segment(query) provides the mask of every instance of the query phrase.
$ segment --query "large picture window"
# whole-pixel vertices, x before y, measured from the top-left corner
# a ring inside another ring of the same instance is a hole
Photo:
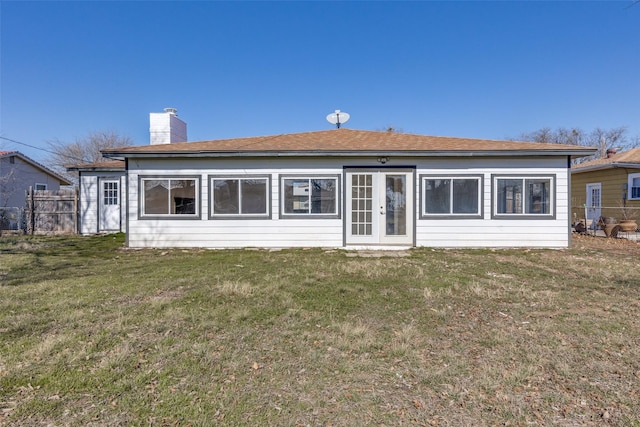
[[[338,177],[283,177],[281,180],[282,194],[282,216],[331,216],[336,217],[339,215],[338,208],[338,188],[339,184]]]
[[[152,178],[141,178],[141,216],[173,216],[180,217],[185,216],[198,217],[198,207],[199,187],[197,178],[183,178],[185,177],[173,178],[156,177]]]
[[[550,217],[554,215],[554,177],[494,177],[494,212],[496,216],[509,216],[513,217],[526,216],[548,216]]]
[[[446,217],[460,217],[481,216],[481,188],[482,178],[478,176],[451,177],[441,176],[421,176],[422,192],[422,216],[427,217],[434,217],[441,216]]]
[[[212,194],[211,213],[211,217],[269,217],[269,177],[248,177],[211,177],[211,196]]]

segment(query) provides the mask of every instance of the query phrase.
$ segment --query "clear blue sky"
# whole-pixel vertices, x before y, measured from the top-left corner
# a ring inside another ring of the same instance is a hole
[[[137,145],[149,144],[149,113],[173,107],[188,125],[189,140],[216,139],[331,129],[324,117],[338,108],[351,114],[348,128],[378,131],[390,125],[409,133],[498,139],[509,138],[543,127],[578,127],[588,130],[628,125],[630,136],[640,135],[640,5],[630,1],[578,2],[364,2],[360,2],[66,1],[0,1],[1,47],[0,136],[43,148],[49,140],[71,141],[92,131],[113,130],[131,137]],[[46,153],[0,139],[0,149],[17,149],[37,159],[46,159]]]

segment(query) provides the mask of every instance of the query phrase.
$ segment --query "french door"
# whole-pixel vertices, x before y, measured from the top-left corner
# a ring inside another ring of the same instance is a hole
[[[412,170],[402,169],[358,170],[346,170],[345,213],[345,237],[347,245],[413,245],[414,205],[414,175]]]

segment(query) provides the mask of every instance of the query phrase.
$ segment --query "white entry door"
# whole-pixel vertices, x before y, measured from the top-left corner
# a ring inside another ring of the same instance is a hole
[[[120,184],[119,180],[101,180],[100,189],[99,226],[99,231],[116,231],[120,230]]]
[[[347,245],[413,245],[414,203],[414,171],[408,170],[381,169],[383,170],[351,170],[346,172],[345,209],[346,207],[345,233]]]
[[[601,183],[591,183],[586,185],[586,197],[587,215],[587,219],[590,220],[596,221],[600,218],[601,214]]]

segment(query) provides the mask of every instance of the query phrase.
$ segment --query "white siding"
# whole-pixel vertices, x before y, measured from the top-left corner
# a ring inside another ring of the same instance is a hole
[[[80,234],[87,235],[95,234],[99,232],[100,199],[102,195],[100,189],[102,179],[119,179],[120,212],[119,210],[121,228],[119,231],[126,231],[126,203],[127,199],[126,194],[126,177],[123,172],[91,171],[83,171],[79,182],[80,186],[80,200],[79,204],[80,214],[80,225],[79,230]]]
[[[568,172],[565,158],[557,159],[518,159],[488,160],[474,159],[445,162],[441,161],[429,161],[421,163],[416,173],[418,177],[422,174],[460,175],[466,174],[483,176],[483,217],[479,219],[420,219],[416,220],[416,246],[438,247],[539,247],[556,248],[567,247],[569,243]],[[494,175],[555,175],[555,219],[492,219],[492,177]],[[418,183],[416,197],[419,197],[420,183]],[[419,216],[420,206],[415,214]]]
[[[79,233],[85,235],[94,234],[98,232],[98,197],[99,193],[98,188],[98,177],[94,175],[87,175],[82,172],[79,182],[80,186],[79,197],[80,220]]]
[[[294,158],[246,159],[133,159],[129,160],[128,229],[128,246],[133,247],[195,247],[218,248],[251,247],[342,247],[344,243],[344,188],[343,175],[344,167],[363,166],[380,167],[375,158],[349,159],[335,157],[327,159]],[[416,246],[439,247],[545,247],[556,248],[567,247],[569,243],[568,182],[567,160],[563,157],[518,159],[504,158],[392,158],[385,167],[415,167],[415,230]],[[555,217],[551,219],[492,219],[491,174],[525,174],[554,175]],[[456,175],[469,174],[483,177],[483,217],[476,219],[420,219],[420,176],[424,174]],[[209,219],[209,175],[235,175],[255,174],[271,176],[271,219],[232,220],[224,219]],[[279,213],[280,209],[279,178],[283,174],[340,175],[340,219],[281,219]],[[199,176],[201,190],[199,219],[145,219],[139,217],[139,201],[138,188],[140,176]]]

